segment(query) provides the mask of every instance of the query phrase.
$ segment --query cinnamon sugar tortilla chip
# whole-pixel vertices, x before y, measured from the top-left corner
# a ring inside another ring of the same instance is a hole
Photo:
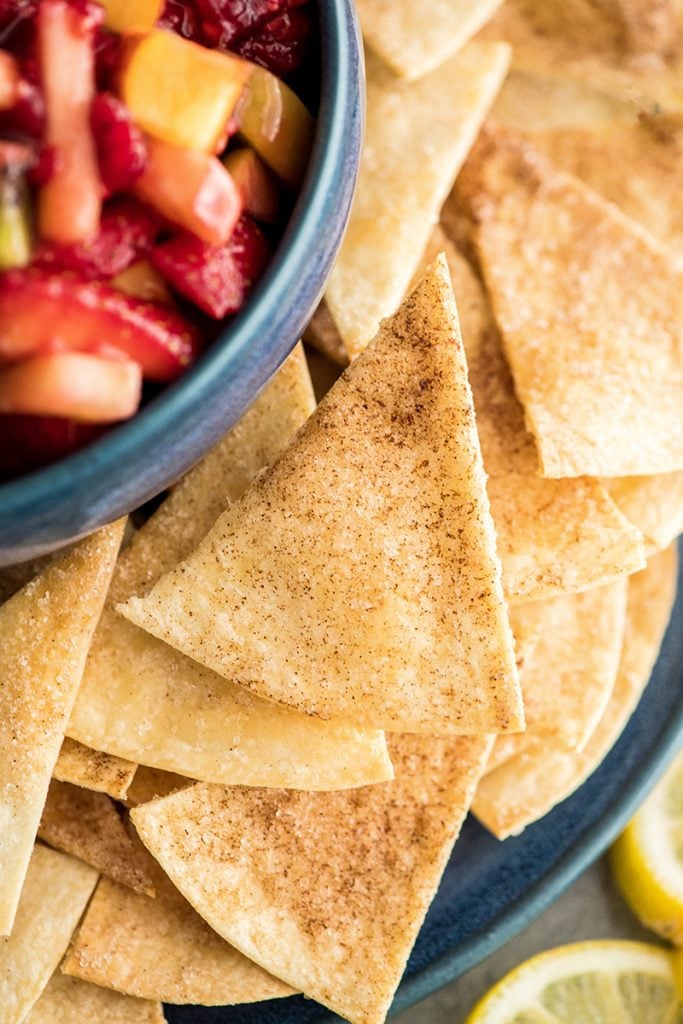
[[[476,220],[475,239],[491,302],[520,399],[538,448],[543,475],[553,477],[646,475],[683,469],[683,267],[643,229],[574,178],[563,174],[519,137],[491,129],[482,135],[458,183],[458,193]]]
[[[414,84],[398,80],[369,54],[367,65],[367,126],[359,180],[349,223],[326,293],[326,303],[351,358],[357,355],[375,335],[383,318],[396,312],[416,268],[442,205],[505,75],[510,52],[503,44],[470,44],[432,73]]]
[[[596,730],[582,753],[564,751],[539,739],[525,736],[504,738],[507,759],[480,781],[472,807],[479,820],[500,839],[517,834],[571,794],[597,768],[621,734],[649,678],[669,617],[676,587],[676,552],[671,548],[652,557],[647,568],[630,579],[625,637],[619,670],[613,694]],[[511,757],[509,747],[519,745],[519,752]]]
[[[502,0],[479,0],[474,4],[469,0],[424,0],[420,4],[410,0],[355,0],[364,38],[397,75],[410,80],[420,78],[436,68],[460,49],[491,17]]]
[[[510,603],[534,601],[598,586],[614,578],[641,569],[644,564],[642,536],[620,513],[601,482],[593,479],[551,480],[537,477],[538,458],[532,437],[525,428],[523,410],[515,394],[513,382],[501,347],[500,339],[483,287],[472,267],[440,229],[436,229],[430,245],[443,250],[448,260],[456,297],[485,470],[488,475],[487,489],[497,536],[497,550],[502,562],[504,591]]]
[[[96,884],[98,874],[84,863],[37,844],[31,856],[11,936],[0,939],[0,1005],[2,1024],[23,1024],[28,1013],[43,991],[65,952],[72,934]]]
[[[0,934],[9,934],[51,777],[80,680],[87,652],[106,595],[122,533],[122,521],[102,530],[71,548],[0,607],[0,815]]]
[[[553,71],[541,73],[528,73],[512,69],[491,107],[491,118],[506,128],[530,135],[553,134],[578,130],[597,131],[613,127],[619,123],[626,125],[632,124],[640,111],[633,102],[610,95],[592,86],[586,81],[574,79]]]
[[[55,779],[91,790],[108,794],[115,799],[124,800],[136,771],[136,765],[131,762],[85,746],[66,736],[63,742],[52,774]]]
[[[390,749],[397,773],[393,782],[346,792],[320,794],[198,785],[130,812],[141,837],[185,895],[216,931],[270,971],[355,1024],[381,1024],[468,808],[471,795],[487,759],[491,740],[486,737],[440,738],[391,735]]]
[[[154,895],[153,883],[137,850],[127,832],[122,819],[111,799],[106,795],[52,780],[38,830],[38,837],[49,845],[84,861],[101,873],[139,892]]]
[[[229,502],[236,500],[255,476],[275,458],[315,407],[303,350],[298,347],[244,417],[186,477],[136,535],[116,566],[110,596],[93,642],[68,732],[73,738],[110,753],[160,769],[208,781],[318,789],[339,788],[389,779],[392,771],[383,734],[342,723],[325,723],[260,700],[197,664],[130,623],[116,612],[115,603],[147,588],[194,548]]]
[[[665,549],[683,530],[683,472],[649,476],[617,478],[605,482],[611,496],[626,517],[637,526],[644,536],[649,552]]]
[[[279,460],[221,517],[197,550],[142,598],[132,598],[121,608],[131,620],[259,695],[325,718],[337,716],[368,726],[427,733],[471,733],[516,731],[523,722],[517,679],[465,363],[447,266],[440,258],[393,318],[385,322],[373,344],[345,372]]]
[[[625,624],[627,583],[625,578],[591,590],[512,608],[510,620],[516,639],[532,629],[538,639],[519,673],[524,701],[527,735],[540,735],[567,749],[582,750],[589,740],[609,702],[617,676]]]
[[[166,1024],[160,1003],[132,998],[67,976],[58,971],[52,977],[43,993],[25,1020],[24,1024]]]
[[[136,840],[148,864],[147,869],[153,879],[157,895],[153,900],[107,879],[101,880],[63,965],[66,974],[133,996],[179,1004],[224,1005],[258,1001],[290,995],[293,989],[270,975],[227,943],[200,918],[140,843]]]

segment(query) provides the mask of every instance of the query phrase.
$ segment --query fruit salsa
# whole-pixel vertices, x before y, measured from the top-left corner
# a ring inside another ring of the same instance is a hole
[[[181,376],[215,335],[219,321],[238,311],[265,268],[308,164],[314,121],[304,103],[284,80],[300,69],[315,28],[311,0],[103,0],[0,0],[0,479],[12,478],[78,449],[115,423],[135,415],[143,397]]]

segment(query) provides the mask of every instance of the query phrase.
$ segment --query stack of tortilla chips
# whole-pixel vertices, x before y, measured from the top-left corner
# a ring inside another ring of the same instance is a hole
[[[319,350],[297,348],[240,422],[179,484],[119,553],[125,524],[118,522],[42,563],[0,570],[0,820],[0,1002],[3,1024],[152,1024],[163,1020],[161,1003],[227,1005],[305,994],[356,1024],[381,1024],[469,809],[500,839],[520,832],[576,789],[614,745],[645,687],[668,621],[677,577],[673,540],[683,528],[683,220],[676,203],[683,180],[683,29],[680,4],[625,0],[591,5],[565,0],[421,0],[357,0],[367,48],[368,118],[360,180],[346,240],[306,340]]]

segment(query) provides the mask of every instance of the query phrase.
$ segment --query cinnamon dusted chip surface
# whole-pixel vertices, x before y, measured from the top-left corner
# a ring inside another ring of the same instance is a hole
[[[677,562],[675,548],[670,548],[651,557],[646,569],[630,578],[625,639],[616,684],[610,701],[594,733],[582,753],[564,751],[544,741],[524,735],[503,738],[505,761],[481,779],[472,806],[473,811],[482,823],[500,839],[517,834],[574,792],[599,765],[620,736],[644,689],[656,659],[675,595]],[[498,759],[494,747],[493,764]],[[511,751],[517,745],[517,754]]]
[[[24,1024],[165,1024],[161,1003],[133,998],[63,975],[58,969],[52,977],[43,993],[25,1020]]]
[[[60,781],[107,794],[115,799],[124,800],[136,772],[136,763],[88,747],[66,736],[63,741],[53,773],[54,778]]]
[[[101,873],[139,892],[154,895],[153,883],[137,850],[126,830],[122,819],[113,802],[106,794],[94,792],[52,779],[38,829],[38,837],[50,845],[84,861]]]
[[[27,1014],[42,993],[65,952],[72,934],[96,884],[97,872],[81,862],[56,851],[36,844],[29,864],[11,937],[0,938],[0,1004],[2,1024],[23,1024]]]
[[[491,740],[487,737],[443,738],[391,735],[390,749],[397,773],[393,782],[346,792],[324,794],[198,785],[131,812],[141,837],[193,905],[218,932],[266,968],[355,1024],[379,1024],[383,1021],[418,932],[468,808],[471,796],[488,756]]]
[[[626,517],[643,533],[649,553],[666,548],[683,530],[683,472],[649,476],[617,478],[605,481],[610,495]]]
[[[124,526],[120,521],[83,540],[53,562],[0,607],[0,831],[0,935],[10,931],[46,795],[81,677],[89,646],[106,594]]]
[[[371,345],[341,377],[283,455],[219,520],[197,550],[142,598],[132,598],[121,608],[131,619],[194,658],[262,696],[323,717],[344,717],[364,725],[426,733],[472,733],[516,731],[523,725],[521,703],[465,363],[447,266],[440,258]]]
[[[574,178],[559,171],[525,141],[506,132],[491,129],[483,133],[458,183],[458,193],[477,223],[475,237],[487,287],[520,400],[537,445],[543,476],[553,477],[646,475],[683,469],[683,267],[643,229]]]
[[[471,43],[433,72],[413,84],[400,81],[369,53],[367,63],[367,124],[359,180],[348,228],[327,287],[326,302],[351,358],[355,357],[374,337],[383,318],[395,313],[413,276],[444,201],[507,71],[509,52],[505,45]]]
[[[95,636],[68,730],[72,738],[134,762],[207,781],[322,789],[359,785],[392,777],[384,736],[376,730],[362,730],[346,723],[325,723],[260,700],[150,636],[117,613],[114,604],[149,588],[200,542],[217,517],[278,454],[315,407],[303,350],[299,345],[241,421],[218,444],[175,488],[171,495],[136,535],[118,562],[107,604]]]

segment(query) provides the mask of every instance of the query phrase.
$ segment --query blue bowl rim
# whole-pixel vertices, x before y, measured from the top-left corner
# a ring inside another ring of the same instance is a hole
[[[358,123],[362,87],[362,52],[357,22],[350,0],[317,0],[321,42],[321,102],[309,168],[286,229],[264,279],[260,282],[243,311],[232,319],[193,368],[146,405],[132,420],[120,425],[79,452],[0,486],[0,536],[8,523],[34,518],[36,507],[47,500],[53,509],[62,502],[74,509],[76,492],[83,493],[85,504],[90,486],[102,493],[107,482],[125,497],[111,503],[104,516],[100,507],[88,521],[79,524],[79,536],[127,512],[165,488],[196,461],[240,417],[295,344],[323,290],[345,228],[356,179],[360,154],[360,131],[354,145],[349,146],[349,126]],[[232,414],[215,429],[207,445],[205,432],[201,451],[195,451],[169,474],[161,472],[157,463],[137,489],[134,505],[130,503],[130,488],[120,484],[120,465],[136,465],[159,447],[177,422],[195,422],[205,409],[207,396],[217,396],[216,381],[240,379],[243,385]],[[288,345],[269,346],[269,323],[274,309],[284,308],[297,288],[298,280],[316,248],[322,250],[316,287],[304,292],[305,306],[294,312]],[[337,197],[344,212],[343,223],[332,239],[325,240],[327,220]],[[51,543],[73,539],[73,535],[38,537]]]

